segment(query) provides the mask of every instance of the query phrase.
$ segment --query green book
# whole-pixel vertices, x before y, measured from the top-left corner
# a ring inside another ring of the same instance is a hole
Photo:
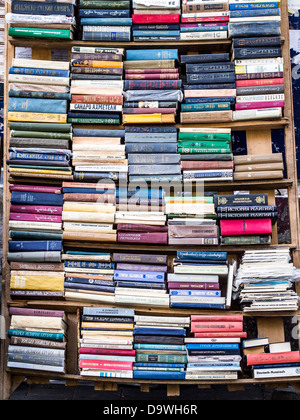
[[[86,118],[68,118],[68,122],[76,124],[105,124],[109,125],[111,124],[115,124],[119,125],[120,123],[120,119],[104,118],[100,119],[96,118],[90,118],[92,119]]]
[[[65,171],[70,171],[70,167],[61,167],[43,166],[19,165],[12,164],[8,165],[12,168],[22,168],[31,169],[48,170]]]
[[[16,336],[19,337],[25,337],[42,339],[54,341],[64,341],[64,334],[60,333],[53,333],[45,332],[33,331],[17,330],[11,329],[9,330],[8,331],[8,337]]]
[[[247,235],[243,236],[235,236],[221,237],[221,245],[252,245],[271,244],[271,236],[269,235]]]
[[[147,354],[139,353],[137,354],[136,355],[136,362],[147,362],[168,363],[187,363],[187,357],[186,355],[182,355],[162,354]]]
[[[71,140],[72,138],[72,133],[62,133],[52,132],[32,131],[26,131],[12,130],[11,133],[11,137],[24,138],[37,138],[52,139],[56,139]]]
[[[102,0],[104,1],[88,0],[80,0],[79,5],[80,9],[129,9],[130,7],[130,1],[112,1],[106,0],[108,1]]]
[[[230,149],[212,148],[196,148],[182,147],[178,147],[178,153],[187,154],[198,154],[196,153],[203,154],[207,153],[212,154],[222,154],[231,153]]]
[[[229,133],[203,133],[183,132],[179,132],[179,133],[178,137],[179,141],[184,140],[205,140],[224,141],[231,141],[231,134]]]
[[[182,141],[178,142],[178,147],[187,148],[207,148],[230,149],[230,142],[224,141]]]
[[[40,132],[44,131],[51,132],[70,133],[72,130],[72,125],[67,123],[35,123],[27,122],[29,123],[21,122],[10,122],[9,124],[10,130],[32,131],[40,131]]]
[[[72,39],[72,32],[69,30],[52,29],[48,29],[30,28],[10,27],[8,33],[9,36],[16,37],[25,37],[44,38],[67,39]]]

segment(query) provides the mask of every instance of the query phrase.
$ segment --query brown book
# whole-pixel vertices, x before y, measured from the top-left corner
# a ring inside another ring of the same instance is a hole
[[[243,349],[243,353],[244,355],[253,354],[258,354],[265,353],[265,346],[258,346],[256,347]]]
[[[208,4],[204,3],[205,4],[194,4],[190,5],[186,3],[182,3],[182,13],[206,13],[219,12],[228,11],[229,9],[229,3],[225,3],[221,1],[220,2]]]
[[[123,223],[119,223],[117,226],[117,230],[120,231],[125,231],[144,232],[168,232],[168,227],[166,226],[147,225],[137,224]]]
[[[45,24],[47,23],[42,24],[30,23],[32,24],[26,23],[13,23],[9,26],[13,28],[15,27],[19,27],[24,28],[24,27],[28,28],[41,29],[52,29],[69,30],[73,32],[75,31],[75,29],[73,25],[69,24]]]
[[[180,119],[181,123],[191,123],[212,122],[228,122],[232,121],[232,111],[205,111],[201,112],[181,112],[180,115]]]
[[[65,193],[64,196],[64,201],[88,202],[97,202],[110,203],[114,203],[115,201],[115,195],[113,194],[101,194],[100,198],[98,194],[78,193]]]
[[[116,242],[117,238],[116,234],[106,234],[87,232],[79,232],[75,231],[77,232],[64,232],[63,235],[63,240],[87,241],[104,242]]]
[[[234,169],[235,172],[239,172],[258,171],[279,171],[284,169],[284,167],[283,162],[277,162],[273,163],[270,163],[242,165],[236,165]]]
[[[182,170],[186,170],[209,169],[209,170],[214,169],[233,169],[233,161],[219,161],[215,160],[217,161],[181,161],[181,168]]]
[[[64,298],[64,292],[62,291],[45,291],[25,290],[15,290],[11,289],[10,291],[10,295],[12,299],[27,299],[25,300],[32,299],[57,299],[59,300]]]
[[[135,60],[125,61],[124,64],[124,69],[166,69],[175,68],[175,60],[171,59],[166,59],[168,60],[138,60],[140,61]]]
[[[219,232],[218,231],[218,226],[214,225],[212,226],[199,226],[193,225],[195,226],[185,225],[182,226],[178,225],[171,225],[168,227],[169,237],[180,238],[205,238],[218,237]]]
[[[62,342],[47,340],[25,337],[18,337],[14,336],[10,338],[10,344],[13,345],[31,347],[31,346],[36,347],[48,348],[57,349],[62,349],[62,350],[66,349],[66,342]]]
[[[96,188],[100,190],[103,189],[115,189],[116,187],[113,181],[109,182],[95,183],[90,183],[70,182],[63,182],[62,185],[63,188],[81,188],[85,189],[90,188],[94,189]]]
[[[40,271],[55,271],[60,272],[64,271],[64,264],[62,263],[46,263],[22,262],[11,262],[10,265],[11,270],[19,270]]]
[[[269,179],[282,179],[283,177],[283,171],[255,171],[251,172],[235,172],[233,176],[234,176],[234,181],[245,180],[254,179],[252,180]]]
[[[278,162],[282,162],[283,158],[282,153],[270,153],[272,154],[251,155],[246,155],[234,156],[234,164],[236,165],[241,164],[245,164],[246,165],[250,163],[252,164],[273,163]]]

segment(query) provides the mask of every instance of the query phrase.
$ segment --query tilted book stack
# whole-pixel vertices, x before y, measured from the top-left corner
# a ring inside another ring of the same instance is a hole
[[[10,293],[12,298],[26,299],[53,298],[63,298],[63,288],[64,278],[63,267],[61,263],[62,241],[62,216],[63,196],[61,192],[61,187],[25,185],[10,184],[11,200],[9,223],[9,250],[7,259],[10,264],[11,273],[10,284]]]
[[[234,180],[237,181],[251,179],[283,179],[283,174],[284,166],[282,153],[271,153],[273,154],[255,155],[244,155],[234,156]]]
[[[272,233],[272,226],[277,217],[277,207],[268,204],[268,194],[263,193],[261,194],[245,194],[223,195],[215,195],[215,204],[220,225],[221,245],[257,245],[261,244],[265,245],[271,243]]]
[[[9,84],[8,119],[11,131],[11,137],[8,162],[10,175],[21,177],[35,177],[67,179],[72,179],[72,171],[70,161],[71,152],[69,145],[69,141],[72,137],[70,124],[66,124],[66,119],[69,96],[69,62],[13,59],[12,66],[9,70],[8,80]]]
[[[117,41],[131,41],[131,32],[132,20],[130,16],[131,2],[130,0],[123,0],[119,1],[109,0],[79,0],[80,29],[82,32],[81,39],[87,41]]]
[[[225,309],[226,301],[226,297],[222,296],[221,285],[223,279],[227,280],[229,271],[227,261],[227,252],[217,252],[177,251],[177,257],[173,261],[173,273],[168,273],[168,287],[170,295],[170,307],[204,308]]]
[[[123,49],[112,48],[82,47],[72,46],[71,63],[71,86],[70,90],[72,97],[70,107],[68,114],[68,122],[75,124],[107,124],[111,125],[116,124],[120,124],[121,120],[123,98],[122,94],[123,88],[123,83],[122,79],[123,71]],[[74,78],[74,74],[82,76]]]
[[[116,209],[115,198],[116,192],[114,183],[104,181],[96,183],[67,182],[63,182],[63,194],[64,199],[62,217],[64,230],[63,235],[63,240],[86,241],[115,242],[117,237],[114,227]]]
[[[181,0],[133,0],[133,41],[173,41],[180,40],[179,19],[181,8]]]
[[[243,329],[243,315],[191,315],[191,335],[185,338],[188,354],[188,362],[186,372],[186,380],[236,380],[241,370],[241,364],[242,358],[240,346],[241,340],[247,336]]]
[[[180,40],[208,40],[227,39],[228,35],[228,22],[229,18],[228,14],[229,12],[228,0],[214,0],[210,1],[204,0],[182,0],[182,15],[180,29]]]
[[[165,282],[167,270],[167,255],[144,254],[114,253],[113,260],[116,265],[114,275],[114,279],[116,283],[115,296],[115,302],[118,304],[134,305],[139,306],[147,305],[163,307],[169,307],[169,296],[167,292]]]
[[[152,50],[127,50],[124,65],[125,72],[124,91],[124,95],[126,107],[123,108],[123,124],[154,124],[175,123],[178,105],[182,101],[181,82],[177,69],[178,49],[154,49]],[[134,75],[140,76],[133,79]]]
[[[86,301],[108,303],[114,303],[114,296],[115,286],[113,278],[114,269],[114,265],[111,261],[111,257],[109,253],[77,251],[69,251],[62,255],[62,259],[64,262],[65,278],[65,282],[64,286],[65,290],[65,296],[66,300]]]
[[[136,352],[136,359],[134,366],[133,377],[142,379],[160,379],[165,380],[172,379],[185,380],[185,367],[187,362],[186,347],[184,343],[184,338],[186,335],[186,330],[190,325],[190,317],[146,316],[141,316],[135,315],[134,334],[134,348]]]
[[[168,241],[169,245],[218,245],[219,239],[219,230],[216,224],[216,215],[213,200],[214,202],[213,196],[199,196],[192,194],[188,195],[188,191],[185,191],[186,194],[179,196],[169,197],[165,197],[165,211],[167,216],[168,230]]]
[[[8,358],[7,367],[62,373],[66,373],[66,350],[68,322],[66,315],[63,311],[39,309],[33,309],[13,307],[8,309],[11,317],[8,335],[10,340],[8,350]]]
[[[56,2],[41,0],[42,1],[22,0],[13,0],[11,3],[11,13],[6,14],[6,23],[10,25],[8,32],[10,36],[15,37],[45,38],[56,39],[73,39],[76,26],[76,20],[75,16],[76,10],[76,0],[65,0],[61,2]]]
[[[283,115],[284,101],[283,60],[281,47],[280,28],[281,21],[279,2],[249,2],[234,0],[229,0],[230,9],[229,36],[232,40],[232,60],[235,66],[237,95],[235,110],[233,114],[233,120],[244,120],[278,118]]]
[[[116,308],[84,307],[81,319],[79,343],[79,363],[80,375],[85,376],[121,378],[133,378],[133,366],[135,359],[135,350],[133,350],[134,309]]]
[[[178,138],[178,151],[181,156],[181,169],[184,183],[212,181],[233,181],[233,157],[231,149],[231,129],[213,128],[180,128]]]
[[[181,56],[180,61],[183,66],[182,72],[185,73],[183,86],[184,102],[181,107],[180,119],[181,123],[221,122],[225,122],[232,121],[232,108],[235,101],[236,92],[235,87],[235,82],[234,65],[230,60],[228,53],[210,54],[190,54]]]

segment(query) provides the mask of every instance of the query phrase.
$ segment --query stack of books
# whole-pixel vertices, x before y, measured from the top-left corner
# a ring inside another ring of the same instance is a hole
[[[185,83],[183,84],[184,102],[181,107],[180,119],[181,123],[222,122],[228,122],[232,121],[232,109],[236,96],[235,81],[234,64],[230,60],[229,53],[210,53],[206,54],[189,54],[180,56],[180,60],[183,67],[182,72],[185,73]]]
[[[164,126],[152,127],[132,127],[130,126],[125,128],[125,141],[126,151],[128,158],[128,162],[129,182],[135,182],[144,181],[148,182],[157,181],[181,181],[180,155],[177,151],[177,128]]]
[[[235,181],[246,180],[251,179],[255,180],[274,179],[282,179],[283,177],[284,166],[282,153],[270,153],[272,154],[254,155],[242,155],[234,157],[234,172],[233,176]]]
[[[10,293],[12,298],[26,299],[51,298],[63,298],[63,288],[64,278],[63,267],[61,263],[62,243],[62,216],[63,196],[61,192],[61,187],[26,185],[13,184],[9,186],[11,193],[11,201],[9,223],[9,250],[7,258],[11,269]]]
[[[67,250],[62,256],[62,260],[64,261],[65,281],[65,298],[68,300],[87,301],[107,303],[114,303],[114,295],[115,287],[113,278],[114,268],[114,264],[112,263],[110,253],[106,253],[83,251],[77,251]]]
[[[181,166],[183,181],[189,183],[199,181],[204,182],[215,181],[213,182],[233,181],[233,155],[231,149],[231,129],[215,128],[180,128],[178,136],[178,151],[181,157]]]
[[[222,195],[215,195],[214,199],[215,201],[216,209],[220,224],[221,245],[251,245],[266,244],[271,244],[273,225],[277,217],[277,207],[268,204],[268,194],[262,194],[244,194]]]
[[[180,29],[180,40],[210,40],[227,39],[228,35],[229,7],[228,0],[214,0],[210,1],[188,0],[182,0],[182,15]]]
[[[54,310],[34,309],[14,307],[9,307],[10,323],[8,334],[9,339],[7,367],[61,373],[66,373],[66,350],[68,322],[66,314],[62,311]]]
[[[188,354],[188,362],[186,372],[186,380],[237,380],[241,371],[242,356],[241,351],[241,341],[248,336],[243,328],[243,315],[191,315],[191,336],[185,338]]]
[[[125,152],[125,145],[123,144],[124,134],[124,130],[108,129],[98,129],[74,128],[73,132],[72,151],[74,172],[73,176],[75,181],[94,182],[106,180],[114,185],[114,181],[127,181],[128,168],[128,164]]]
[[[272,311],[296,311],[298,308],[298,298],[296,293],[293,289],[295,276],[295,267],[291,261],[290,252],[288,248],[270,250],[245,251],[244,255],[234,280],[234,289],[237,293],[240,304],[244,312],[257,312],[261,311],[265,312]]]
[[[179,19],[181,11],[181,0],[133,0],[133,39],[135,41],[175,41],[180,40]]]
[[[123,49],[117,49],[90,47],[82,47],[72,46],[71,63],[71,86],[70,90],[72,97],[70,107],[68,114],[68,122],[75,124],[120,124],[121,120],[123,97],[122,95],[123,85],[122,77],[123,73]],[[81,78],[73,78],[74,74],[83,76]]]
[[[106,242],[116,242],[116,230],[114,230],[114,225],[116,209],[115,200],[115,186],[113,183],[105,182],[92,183],[70,182],[63,182],[62,189],[64,199],[62,217],[64,230],[63,235],[63,240]]]
[[[124,91],[125,102],[127,107],[123,107],[123,124],[152,124],[175,123],[178,105],[182,100],[182,96],[181,86],[182,82],[179,78],[179,74],[177,69],[178,53],[177,49],[152,49],[150,50],[127,50],[124,65],[125,72]],[[139,102],[143,102],[142,106]]]
[[[183,340],[186,336],[186,330],[190,325],[190,317],[146,316],[139,316],[135,315],[134,338],[134,348],[136,352],[136,359],[134,366],[133,377],[137,379],[159,379],[166,380],[170,379],[185,380],[185,369],[187,361],[186,347]]]
[[[227,262],[227,253],[221,252],[177,251],[177,258],[173,258],[173,273],[168,273],[168,286],[170,297],[170,307],[204,308],[225,309],[226,303],[226,296],[222,296],[222,287],[223,280],[228,280],[232,287],[233,277],[229,278],[229,268]]]
[[[131,2],[130,0],[122,0],[117,2],[110,0],[103,1],[101,0],[79,0],[79,8],[81,39],[87,41],[111,41],[115,42],[122,41],[131,41],[131,32],[132,20],[130,16]]]
[[[113,261],[116,265],[114,277],[116,287],[115,292],[115,300],[116,304],[145,305],[164,307],[169,307],[169,296],[167,292],[165,283],[167,270],[167,255],[143,254],[113,253]]]
[[[50,1],[13,0],[11,4],[11,13],[6,14],[6,23],[9,24],[9,28],[8,32],[10,36],[15,37],[44,38],[69,40],[74,38],[74,33],[76,29],[76,0],[65,0],[56,4]]]
[[[169,245],[218,245],[219,239],[219,229],[216,223],[216,216],[213,196],[197,196],[181,195],[183,196],[165,197],[165,211],[167,216],[168,230],[168,241]]]
[[[242,120],[280,118],[283,114],[284,102],[283,61],[280,36],[281,32],[280,25],[281,25],[280,6],[278,2],[241,3],[231,0],[230,5],[229,36],[232,40],[232,60],[235,66],[237,94],[235,109],[232,120]]]
[[[12,136],[17,137],[10,144],[8,165],[11,175],[19,176],[72,179],[72,171],[70,161],[69,141],[72,137],[70,125],[66,124],[66,120],[69,95],[69,62],[13,59],[12,66],[9,70],[8,78],[9,86],[8,119],[11,129],[17,127],[17,133],[13,132]]]
[[[81,319],[79,347],[79,367],[81,376],[86,376],[120,378],[133,378],[133,366],[135,359],[135,351],[133,347],[134,309],[116,308],[84,307]]]

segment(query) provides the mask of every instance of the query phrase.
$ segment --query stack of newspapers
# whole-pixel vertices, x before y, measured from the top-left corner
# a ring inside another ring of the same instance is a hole
[[[84,307],[81,318],[79,350],[79,363],[80,375],[85,376],[121,378],[133,378],[133,365],[135,361],[135,352],[133,349],[134,309],[118,308]]]
[[[298,297],[296,293],[293,289],[295,276],[295,268],[291,259],[289,248],[279,248],[272,250],[268,250],[246,251],[243,257],[234,280],[234,291],[244,312],[295,311],[298,309]]]
[[[67,300],[71,300],[107,303],[110,304],[114,303],[114,291],[115,291],[113,275],[114,271],[114,263],[112,263],[110,253],[93,252],[80,250],[76,251],[69,250],[62,254],[62,260],[64,261],[65,279],[65,297]]]
[[[236,95],[234,65],[231,61],[228,53],[210,53],[206,54],[193,54],[181,55],[180,60],[183,68],[182,71],[185,75],[184,77],[185,81],[183,85],[184,98],[184,102],[181,107],[180,119],[181,123],[227,122],[232,121],[232,110]]]
[[[237,94],[235,110],[233,114],[233,120],[246,120],[270,118],[279,118],[283,115],[284,101],[283,74],[283,61],[281,45],[281,19],[279,2],[244,3],[237,0],[229,0],[230,10],[229,35],[233,42],[232,59],[235,66]]]
[[[179,19],[181,11],[181,4],[180,0],[133,0],[133,41],[175,41],[180,40]]]
[[[211,40],[226,39],[228,36],[228,11],[229,9],[228,0],[214,0],[210,1],[206,0],[182,0],[182,15],[180,29],[180,40]]]
[[[10,185],[11,199],[9,222],[9,250],[7,258],[11,269],[10,292],[12,298],[24,299],[55,298],[63,298],[64,271],[61,263],[62,243],[62,215],[63,198],[61,187],[17,184]]]
[[[190,317],[154,316],[141,316],[135,315],[134,332],[134,348],[136,352],[136,359],[133,369],[133,377],[144,379],[170,379],[185,380],[185,369],[187,361],[186,346],[184,342],[186,335],[186,331],[190,324]]]
[[[11,3],[11,12],[6,14],[6,22],[9,26],[9,35],[13,37],[45,38],[56,39],[64,39],[69,40],[75,38],[74,34],[76,30],[76,0],[64,0],[61,2],[21,0],[13,0]]]
[[[85,241],[116,242],[116,232],[113,228],[115,220],[116,207],[115,202],[115,184],[103,181],[97,183],[63,182],[63,199],[64,197],[62,217],[64,230],[63,235],[63,240]]]
[[[8,79],[9,85],[8,118],[11,130],[11,136],[8,165],[10,174],[19,177],[28,177],[72,179],[71,156],[69,141],[72,137],[70,124],[66,124],[68,103],[70,98],[69,91],[69,62],[34,60],[13,59],[12,65],[9,69]]]
[[[150,49],[148,50],[127,50],[124,65],[125,72],[124,91],[125,102],[129,104],[123,110],[123,124],[146,124],[175,123],[177,111],[178,103],[182,101],[181,82],[179,78],[177,67],[178,53],[177,49]],[[147,102],[144,106],[140,107],[139,102]]]
[[[115,300],[116,304],[135,305],[139,306],[148,305],[162,307],[169,307],[169,297],[166,288],[165,282],[167,270],[167,255],[146,254],[114,253],[112,258],[115,265],[114,279],[116,283],[115,294]]]
[[[68,322],[66,314],[62,311],[56,310],[32,309],[27,308],[9,307],[10,323],[8,334],[9,341],[7,366],[12,368],[25,369],[61,373],[66,373],[66,351]]]
[[[132,23],[131,12],[131,0],[125,0],[117,1],[108,0],[104,1],[100,0],[80,0],[79,3],[80,29],[81,33],[80,38],[86,41],[123,41],[131,41],[131,27]]]
[[[90,47],[77,47],[72,47],[71,64],[71,87],[70,89],[72,97],[68,117],[68,122],[75,124],[120,124],[121,120],[123,98],[122,94],[123,88],[123,83],[122,79],[123,71],[123,49],[117,49]],[[80,78],[73,78],[74,74],[81,74]]]
[[[216,182],[233,181],[233,155],[231,151],[231,129],[213,128],[180,128],[178,136],[178,151],[181,157],[181,165],[183,181],[186,183],[212,181]]]

